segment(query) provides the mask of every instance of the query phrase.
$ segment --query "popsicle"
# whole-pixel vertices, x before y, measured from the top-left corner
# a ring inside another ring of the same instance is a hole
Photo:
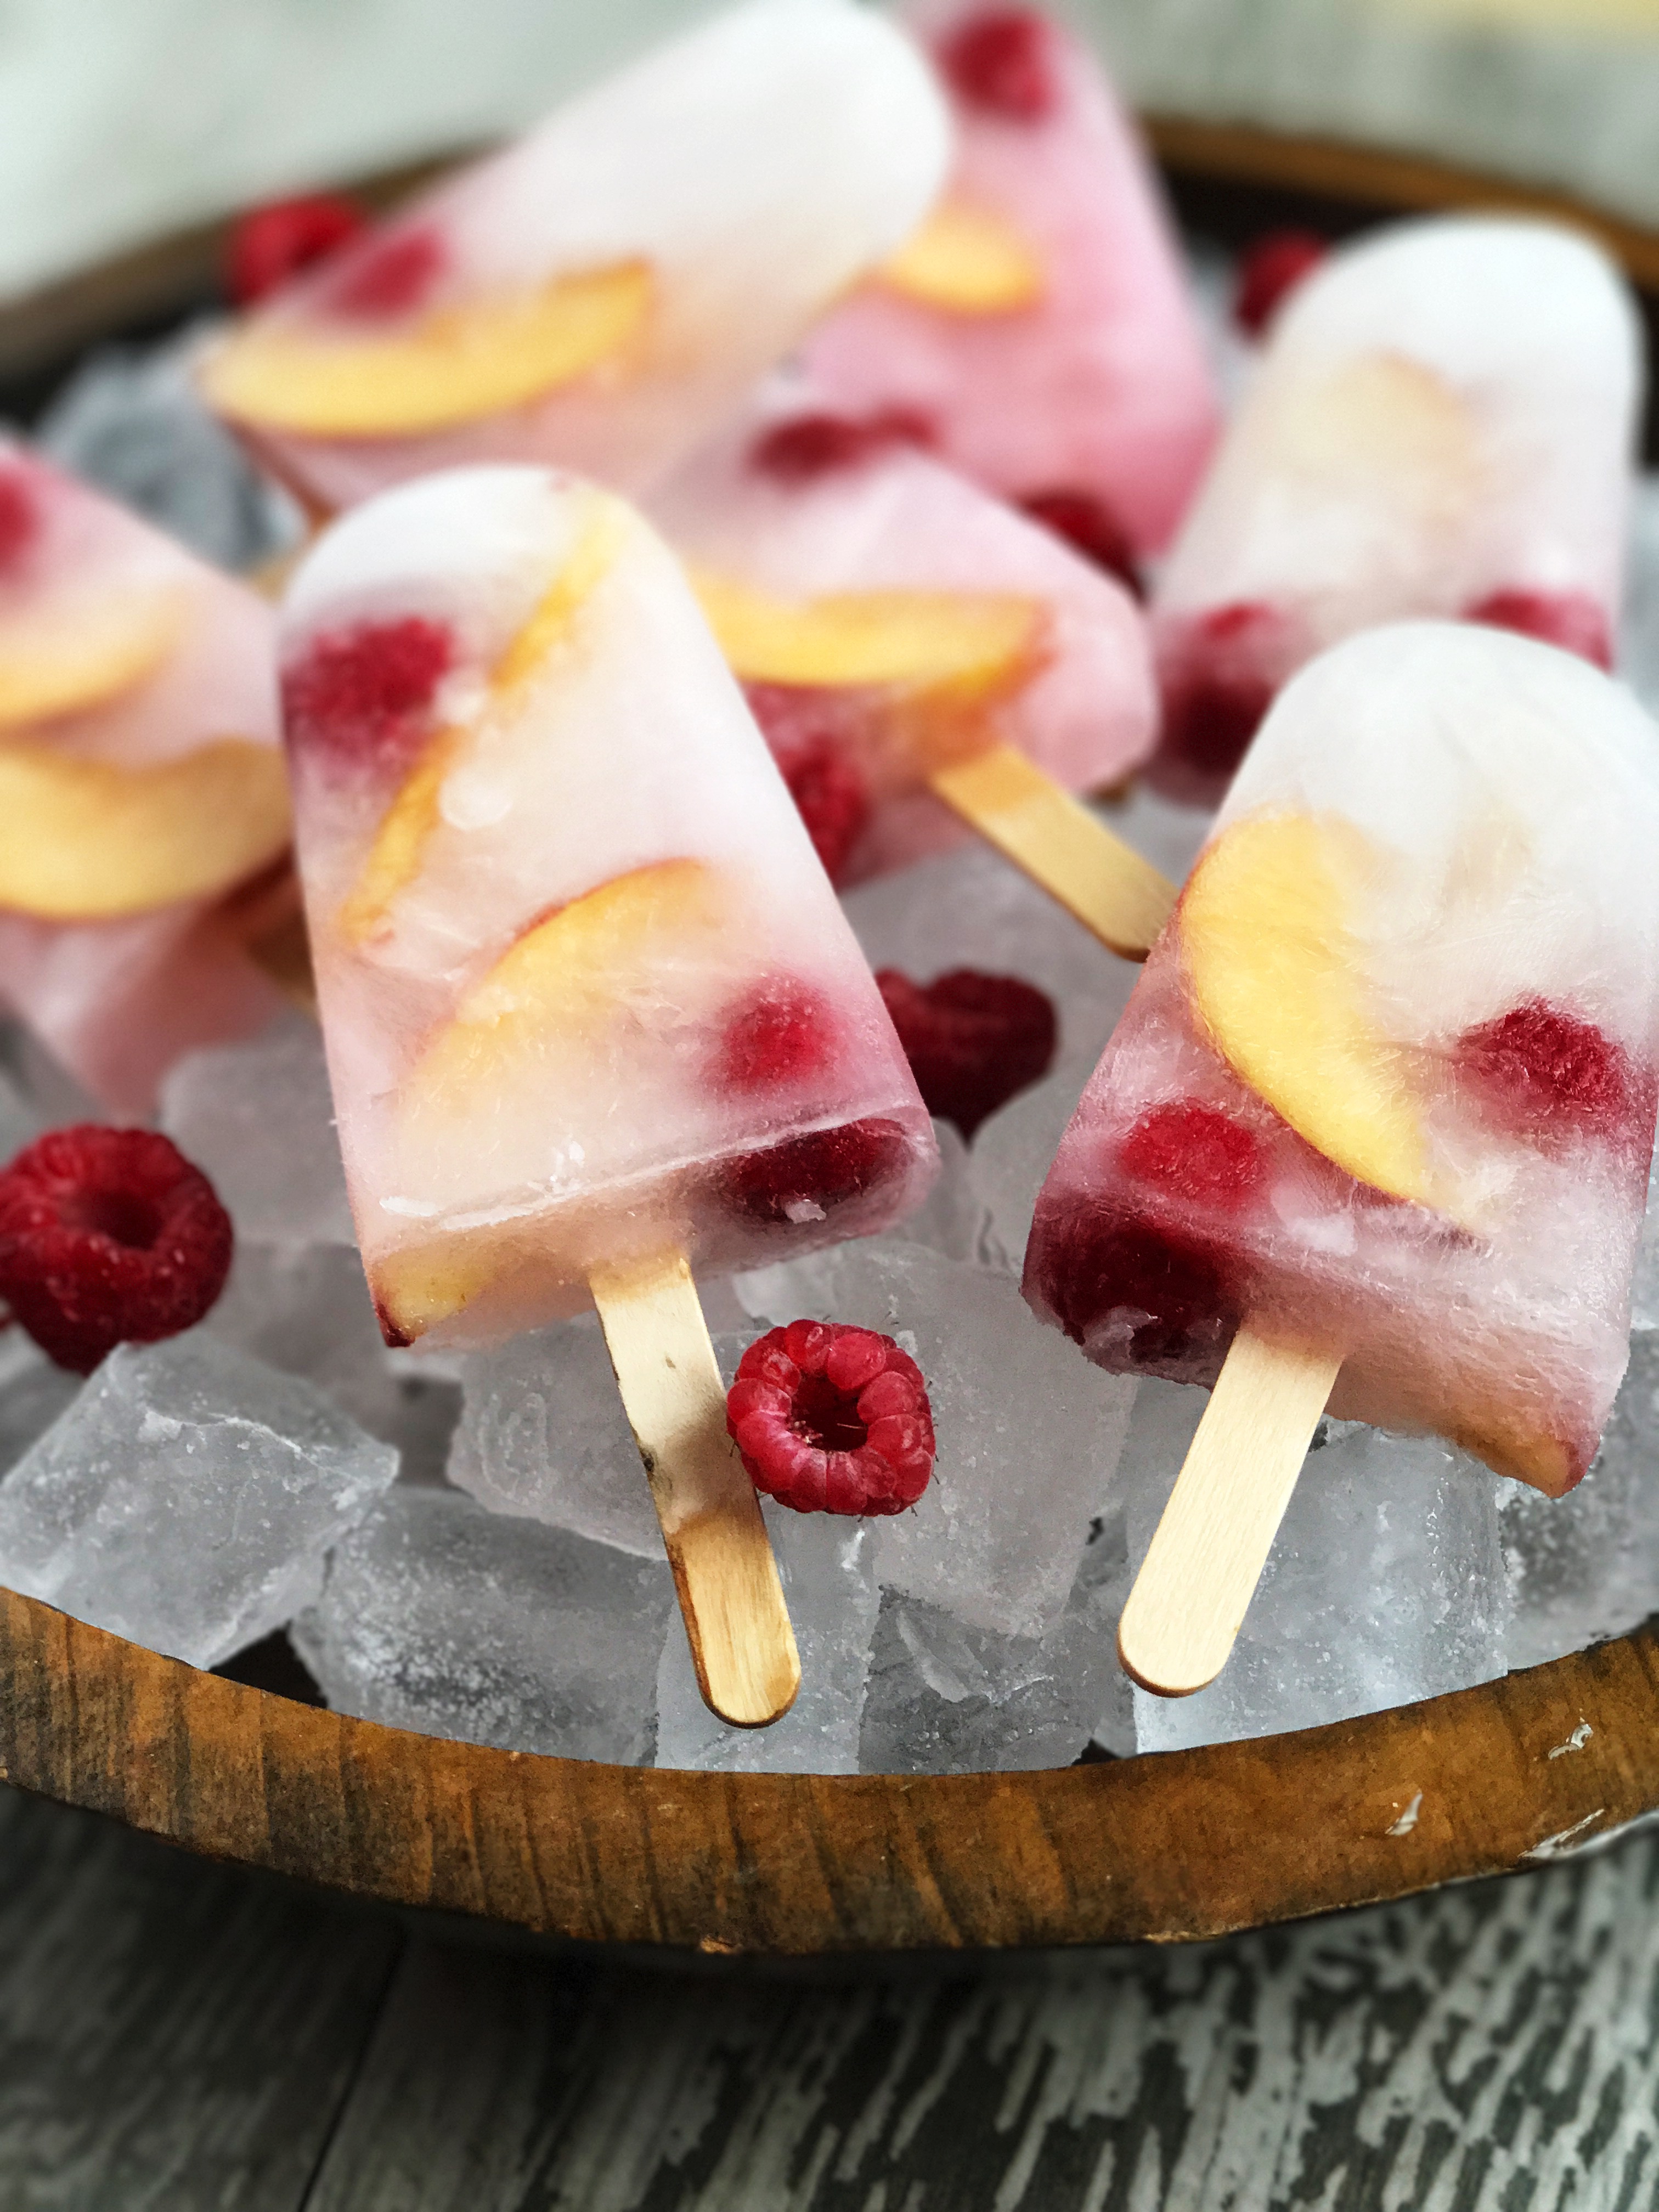
[[[247,944],[279,924],[291,823],[277,729],[273,615],[259,599],[102,496],[47,466],[15,441],[0,437],[0,999],[88,1091],[117,1113],[148,1112],[162,1073],[185,1050],[252,1032],[281,1007],[277,988],[248,956]]]
[[[1265,722],[1066,1134],[1039,1200],[1024,1268],[1027,1300],[1105,1368],[1218,1386],[1121,1626],[1124,1663],[1151,1688],[1200,1688],[1224,1662],[1320,1412],[1448,1437],[1501,1472],[1559,1497],[1586,1473],[1626,1359],[1630,1291],[1659,1096],[1659,732],[1630,694],[1577,656],[1491,627],[1430,622],[1382,626],[1333,647],[1291,679]]]
[[[1129,121],[1094,56],[1054,17],[1030,9],[947,0],[908,10],[907,20],[933,58],[957,122],[957,156],[947,188],[927,222],[879,272],[816,330],[803,355],[810,374],[835,405],[854,414],[901,408],[924,427],[942,457],[1014,502],[1065,503],[1074,529],[1128,565],[1169,542],[1219,430],[1218,405],[1169,223]]]
[[[526,137],[437,186],[278,292],[206,353],[200,371],[204,395],[274,472],[324,514],[423,472],[496,459],[561,463],[635,490],[703,435],[836,296],[911,231],[937,192],[949,157],[949,118],[926,66],[901,33],[854,0],[746,0],[568,103]]]
[[[938,1167],[930,1122],[872,977],[679,566],[631,507],[586,482],[538,468],[493,465],[441,473],[369,501],[325,532],[291,581],[282,623],[283,685],[300,860],[342,1151],[368,1278],[388,1342],[483,1346],[596,1303],[655,1497],[706,1696],[727,1718],[759,1724],[786,1709],[799,1675],[763,1522],[726,1433],[724,1395],[689,1271],[740,1268],[886,1224],[919,1200]]]
[[[1366,625],[1415,616],[1461,617],[1530,634],[1610,665],[1643,373],[1640,328],[1627,286],[1598,246],[1549,222],[1498,216],[1454,216],[1401,222],[1335,255],[1297,285],[1273,324],[1257,373],[1157,583],[1152,606],[1165,720],[1152,779],[1174,797],[1214,804],[1280,683],[1314,653]]]
[[[1144,956],[1173,902],[1172,887],[1066,794],[1119,781],[1151,750],[1157,710],[1143,620],[1127,592],[1052,536],[917,449],[890,426],[824,412],[798,386],[779,381],[737,424],[673,475],[652,500],[652,513],[690,570],[703,607],[836,882],[848,884],[949,847],[972,824],[1000,845],[1117,951]]]

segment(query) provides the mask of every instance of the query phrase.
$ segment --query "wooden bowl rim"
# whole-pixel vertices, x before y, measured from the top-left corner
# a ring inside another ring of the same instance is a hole
[[[401,1905],[434,1908],[569,1941],[773,1955],[1186,1941],[1402,1897],[1446,1881],[1516,1870],[1604,1840],[1659,1808],[1659,1626],[1453,1695],[1296,1734],[1059,1770],[943,1776],[735,1775],[623,1767],[478,1747],[386,1729],[216,1677],[0,1589],[0,1781],[105,1814],[190,1850]],[[1276,187],[1383,208],[1500,207],[1554,215],[1597,234],[1638,283],[1659,289],[1659,234],[1556,191],[1376,149],[1176,116],[1142,118],[1158,160],[1172,176]],[[0,374],[22,375],[126,322],[179,308],[210,284],[228,224],[199,225],[0,307]],[[357,186],[380,204],[447,166],[434,161]]]

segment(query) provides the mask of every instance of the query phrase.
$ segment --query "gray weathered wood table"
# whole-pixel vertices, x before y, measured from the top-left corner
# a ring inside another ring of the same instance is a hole
[[[1340,2212],[1624,2212],[1659,2203],[1659,1834],[1631,1834],[1600,1856],[1341,1917],[1190,1948],[839,1967],[834,1976],[731,1967],[713,1972],[505,1950],[184,1855],[89,1815],[0,1790],[0,2212],[1258,2212],[1313,2205]]]

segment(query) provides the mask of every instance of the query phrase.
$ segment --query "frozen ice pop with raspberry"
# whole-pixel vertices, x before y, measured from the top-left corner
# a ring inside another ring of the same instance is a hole
[[[281,997],[246,949],[281,880],[290,832],[286,779],[279,747],[271,612],[259,599],[97,493],[46,465],[19,444],[0,438],[0,999],[89,1091],[118,1113],[148,1112],[161,1073],[185,1050],[251,1032],[280,1009]]]
[[[1272,324],[1260,367],[1158,580],[1152,608],[1165,720],[1153,778],[1175,796],[1214,804],[1282,681],[1317,651],[1368,625],[1414,617],[1457,617],[1526,633],[1610,666],[1643,374],[1641,331],[1627,286],[1602,252],[1582,235],[1540,221],[1455,216],[1402,222],[1331,257],[1300,282]]]
[[[1219,410],[1171,230],[1134,132],[1095,57],[1052,15],[982,0],[927,0],[907,11],[909,25],[933,62],[957,125],[957,159],[944,193],[916,234],[813,334],[804,355],[811,374],[836,405],[857,415],[900,409],[922,428],[945,459],[1016,503],[1027,502],[1103,560],[1127,572],[1170,539],[1219,429]]]
[[[1334,647],[1292,678],[1265,722],[1066,1135],[1040,1197],[1024,1267],[1027,1300],[1103,1367],[1218,1386],[1123,1627],[1125,1658],[1154,1688],[1195,1689],[1224,1660],[1320,1412],[1448,1437],[1502,1472],[1559,1497],[1585,1474],[1626,1360],[1630,1289],[1659,1097],[1659,732],[1629,694],[1579,657],[1491,627],[1430,622],[1384,626]],[[1206,1513],[1234,1572],[1209,1618],[1188,1542]],[[1161,1671],[1191,1638],[1201,1653],[1194,1674]]]
[[[388,1341],[484,1346],[596,1302],[657,1498],[690,1624],[699,1575],[726,1571],[717,1535],[737,1512],[771,1569],[750,1489],[733,1469],[720,1387],[688,1270],[732,1270],[886,1224],[918,1200],[937,1167],[931,1125],[883,1001],[794,808],[677,562],[631,507],[586,483],[532,467],[487,466],[441,473],[370,501],[326,532],[291,582],[283,619],[283,688],[302,878],[343,1153],[367,1274]],[[744,1688],[721,1682],[710,1701],[741,1718]]]
[[[949,157],[949,115],[924,64],[902,34],[854,0],[746,0],[568,103],[521,141],[441,184],[277,291],[206,355],[201,368],[205,395],[265,463],[316,510],[329,513],[421,473],[463,463],[508,459],[570,465],[629,491],[639,489],[706,433],[827,306],[906,235],[934,198]]]
[[[1156,705],[1143,622],[1128,593],[1040,528],[916,448],[894,424],[836,415],[781,381],[732,429],[673,475],[652,501],[653,514],[690,569],[705,611],[836,882],[848,884],[945,848],[979,826],[1118,949],[1144,955],[1174,896],[1164,881],[1065,795],[1121,781],[1152,749]],[[1018,820],[1059,823],[1060,839],[1009,843],[1008,792]],[[1057,850],[1075,855],[1072,875],[1054,876]]]

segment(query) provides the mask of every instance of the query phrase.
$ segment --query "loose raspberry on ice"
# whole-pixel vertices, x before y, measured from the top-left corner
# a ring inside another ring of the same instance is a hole
[[[318,194],[270,203],[248,211],[232,227],[226,249],[224,270],[226,288],[237,306],[248,307],[277,289],[302,270],[323,259],[365,228],[365,216],[351,201],[335,194]]]
[[[980,1125],[1011,1097],[1042,1078],[1053,1063],[1058,1033],[1054,1007],[1044,992],[1020,979],[964,969],[948,971],[927,986],[919,986],[900,970],[879,970],[876,979],[930,1114],[955,1124],[969,1141]]]
[[[796,1511],[882,1516],[902,1511],[919,1499],[932,1474],[936,1447],[925,1379],[915,1362],[890,1338],[860,1328],[801,1320],[769,1332],[744,1352],[727,1398],[727,1428],[757,1487]]]
[[[118,1342],[154,1342],[192,1327],[216,1303],[228,1273],[234,1247],[233,1224],[209,1181],[166,1137],[154,1132],[85,1124],[50,1132],[24,1149],[0,1175],[0,1296],[14,1318],[55,1362],[74,1371],[89,1374]]]

